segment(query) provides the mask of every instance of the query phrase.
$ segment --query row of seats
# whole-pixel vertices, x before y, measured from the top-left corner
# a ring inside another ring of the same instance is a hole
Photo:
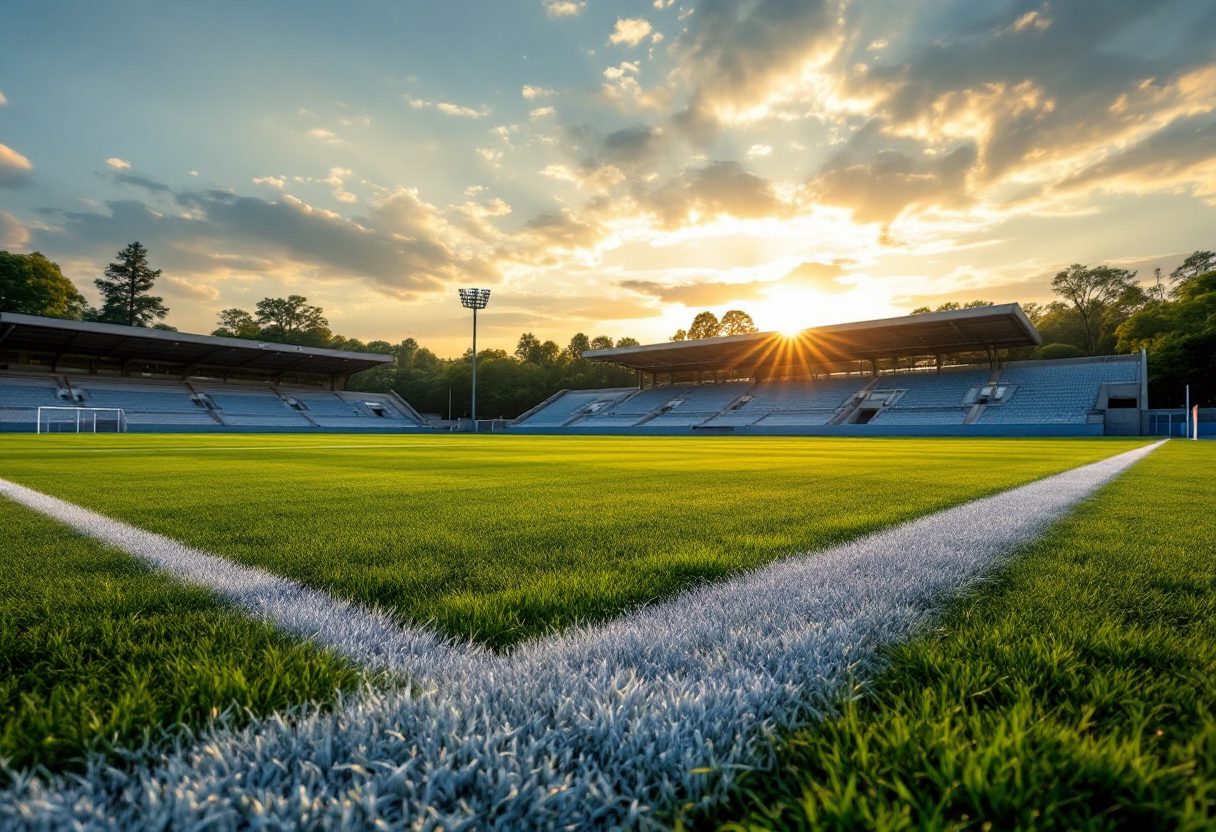
[[[1138,364],[1125,361],[1112,361],[1063,365],[1059,367],[1042,366],[1021,368],[1014,366],[1002,373],[999,381],[1009,389],[1005,402],[987,407],[980,420],[980,424],[1015,424],[1022,423],[1053,424],[1084,423],[1089,413],[1096,407],[1099,388],[1102,383],[1136,383],[1138,379]]]
[[[863,412],[871,418],[859,421],[880,425],[962,425],[969,419],[976,395],[994,376],[988,368],[958,368],[939,372],[905,373],[878,377],[846,376],[794,381],[742,382],[650,388],[630,394],[592,390],[566,393],[520,422],[525,427],[565,426],[575,428],[622,427],[635,425],[709,427],[826,425],[838,417],[852,421]],[[979,424],[1084,424],[1095,407],[1102,384],[1133,383],[1139,380],[1140,362],[1131,356],[1075,363],[1012,365],[998,375],[998,385],[1006,390],[1004,398],[977,410]],[[864,392],[867,402],[885,402],[875,410],[851,410]]]
[[[271,388],[188,384],[169,382],[144,382],[88,377],[70,378],[7,376],[0,378],[0,422],[35,424],[38,406],[122,408],[128,424],[145,427],[190,425],[211,426],[219,424],[240,427],[295,427],[304,430],[314,427],[399,429],[420,425],[414,414],[385,394],[319,391],[277,391]]]

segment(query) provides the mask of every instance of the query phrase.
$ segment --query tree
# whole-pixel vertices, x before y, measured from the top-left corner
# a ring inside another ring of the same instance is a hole
[[[38,252],[26,255],[0,251],[0,311],[76,320],[80,319],[87,305],[85,299],[62,273],[59,266]]]
[[[1183,263],[1170,274],[1170,278],[1174,283],[1173,291],[1176,297],[1180,288],[1189,281],[1203,274],[1216,270],[1216,252],[1206,251],[1196,251],[1185,259]]]
[[[623,337],[617,341],[615,346],[619,348],[635,346],[639,346],[640,342],[636,339],[631,337]]]
[[[575,359],[582,357],[582,353],[591,349],[590,339],[583,333],[579,332],[573,336],[565,352],[568,357]]]
[[[740,310],[730,310],[725,313],[720,323],[720,333],[726,335],[735,335],[758,332],[758,329],[749,314]]]
[[[169,311],[163,304],[163,298],[149,295],[162,270],[153,270],[148,267],[147,249],[138,242],[133,242],[118,253],[118,261],[110,264],[105,271],[105,276],[94,281],[102,296],[103,304],[95,316],[98,321],[136,327],[148,327],[156,320],[163,319]]]
[[[550,340],[544,342],[538,346],[536,350],[538,359],[537,363],[546,366],[551,366],[556,363],[561,354],[561,350],[557,343]]]
[[[940,305],[935,309],[931,310],[929,306],[923,306],[915,308],[910,314],[920,314],[932,312],[939,312],[984,307],[994,305],[992,301],[978,300],[974,300],[961,304],[954,301],[944,303]]]
[[[602,335],[591,338],[590,349],[595,350],[606,349],[610,349],[614,346],[612,337]]]
[[[528,361],[530,355],[534,349],[540,345],[540,340],[531,332],[522,334],[518,342],[514,355],[522,361]]]
[[[688,337],[688,332],[684,329],[678,329],[674,335],[670,337],[669,341],[685,341]]]
[[[259,339],[261,335],[261,330],[254,318],[248,311],[237,308],[223,309],[219,314],[219,328],[213,331],[211,335],[251,339]]]
[[[1186,386],[1190,386],[1192,403],[1207,407],[1216,404],[1216,267],[1204,273],[1187,276],[1177,284],[1175,300],[1147,304],[1119,326],[1117,350],[1127,353],[1143,348],[1147,351],[1151,395],[1154,406],[1176,407],[1184,402]]]
[[[1094,355],[1097,351],[1103,314],[1109,306],[1115,305],[1131,288],[1143,292],[1133,283],[1136,272],[1107,266],[1087,267],[1080,264],[1074,264],[1067,269],[1058,273],[1052,281],[1053,290],[1070,304],[1080,321],[1084,335],[1083,348],[1088,355]]]
[[[704,311],[696,315],[686,337],[690,340],[695,340],[716,337],[721,333],[721,325],[716,316],[711,311]]]
[[[287,298],[266,298],[256,304],[256,321],[262,328],[261,336],[269,340],[278,340],[286,343],[313,346],[325,346],[334,338],[322,309],[308,304],[305,296],[291,295]]]

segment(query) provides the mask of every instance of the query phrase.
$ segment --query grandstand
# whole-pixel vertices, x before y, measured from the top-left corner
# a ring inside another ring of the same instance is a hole
[[[1044,361],[1008,361],[1001,352],[1041,344],[1041,338],[1017,303],[807,329],[795,336],[761,333],[584,352],[584,357],[637,370],[640,384],[636,391],[584,391],[561,393],[517,420],[510,430],[522,432],[803,435],[1138,435],[1147,431],[1147,377],[1143,354]]]
[[[636,370],[638,388],[562,391],[516,419],[508,430],[524,433],[599,433],[807,435],[1137,435],[1158,429],[1146,411],[1147,385],[1143,354],[1044,361],[1008,361],[1001,352],[1036,345],[1042,340],[1017,303],[807,329],[795,336],[761,333],[584,352],[584,357]],[[120,409],[127,430],[177,432],[390,432],[428,429],[421,416],[398,395],[348,392],[345,381],[354,373],[394,360],[389,356],[2,313],[0,317],[0,431],[39,430],[39,408]]]
[[[423,428],[422,418],[397,394],[355,393],[344,389],[350,375],[394,360],[390,356],[46,318],[0,312],[0,431],[35,431],[40,408],[118,408],[124,413],[127,430],[152,432],[398,432]]]

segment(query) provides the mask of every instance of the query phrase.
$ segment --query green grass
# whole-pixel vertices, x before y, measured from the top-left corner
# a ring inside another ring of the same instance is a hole
[[[1140,440],[1020,440],[780,438],[481,437],[53,436],[0,436],[0,475],[247,564],[256,565],[364,603],[383,606],[414,622],[432,622],[443,632],[502,648],[578,621],[604,620],[632,607],[800,550],[822,547],[1129,449]]]
[[[238,723],[250,713],[266,713],[310,701],[331,702],[339,689],[356,689],[362,676],[345,662],[228,609],[205,590],[183,587],[130,558],[0,497],[0,712],[0,758],[16,769],[39,765],[58,770],[78,768],[85,752],[141,748],[229,711],[225,718]]]
[[[1172,441],[1101,492],[970,597],[955,603],[933,632],[889,652],[890,665],[863,695],[844,705],[839,716],[794,737],[781,752],[777,774],[745,776],[736,804],[712,823],[728,830],[804,829],[825,830],[1099,830],[1210,829],[1216,826],[1216,485],[1216,444]]]

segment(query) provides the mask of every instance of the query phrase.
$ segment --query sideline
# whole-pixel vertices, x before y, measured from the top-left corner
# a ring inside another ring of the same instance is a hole
[[[0,480],[0,493],[144,558],[159,558],[188,580],[215,579],[208,585],[299,633],[316,627],[316,639],[341,652],[409,672],[415,687],[406,693],[368,694],[334,714],[316,714],[290,724],[272,717],[239,732],[208,732],[196,746],[167,754],[156,767],[127,774],[96,763],[85,778],[18,776],[0,795],[5,821],[33,828],[56,825],[144,828],[198,824],[360,827],[644,827],[662,824],[657,813],[685,803],[709,805],[726,797],[738,769],[766,764],[775,737],[815,721],[854,674],[868,675],[877,646],[907,637],[927,621],[934,607],[985,574],[1088,496],[1159,446],[1158,442],[821,551],[789,558],[723,583],[704,587],[606,623],[527,643],[506,657],[446,642],[258,570],[249,569]]]

